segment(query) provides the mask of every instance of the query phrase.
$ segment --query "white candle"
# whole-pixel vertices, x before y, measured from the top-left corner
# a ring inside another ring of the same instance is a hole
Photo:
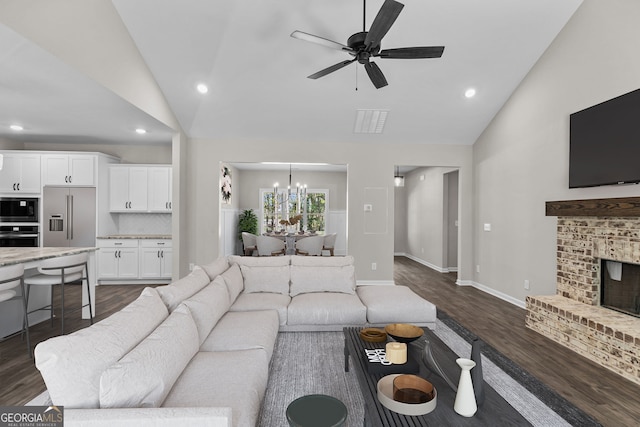
[[[394,364],[403,364],[407,362],[407,348],[406,343],[392,342],[386,344],[386,359],[390,362]]]

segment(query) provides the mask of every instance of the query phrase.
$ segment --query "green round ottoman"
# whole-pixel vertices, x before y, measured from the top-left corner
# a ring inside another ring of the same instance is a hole
[[[291,427],[336,427],[343,426],[347,418],[347,408],[341,401],[333,397],[326,395],[316,394],[303,396],[295,400],[288,405],[286,412],[287,419]]]

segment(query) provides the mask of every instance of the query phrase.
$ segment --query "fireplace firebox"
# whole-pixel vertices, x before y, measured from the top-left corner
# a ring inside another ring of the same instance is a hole
[[[638,317],[640,317],[640,265],[602,259],[600,267],[601,274],[600,287],[600,306]]]

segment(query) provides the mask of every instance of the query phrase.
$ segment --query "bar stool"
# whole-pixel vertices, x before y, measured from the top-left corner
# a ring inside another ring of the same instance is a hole
[[[26,334],[27,346],[29,356],[31,356],[31,349],[27,315],[27,300],[25,296],[24,275],[24,266],[21,264],[16,264],[14,265],[0,267],[0,302],[12,300],[22,299],[23,311],[23,326],[22,333]],[[19,285],[21,288],[21,293],[19,296],[15,290]]]
[[[49,305],[41,308],[30,311],[29,314],[41,310],[50,310],[51,314],[51,322],[53,327],[53,316],[54,312],[53,299],[54,294],[53,289],[53,285],[61,285],[61,334],[64,334],[64,285],[70,283],[86,280],[88,303],[74,310],[80,310],[87,306],[89,307],[91,324],[93,324],[93,315],[87,265],[88,261],[88,254],[83,253],[59,257],[44,260],[38,268],[39,274],[25,278],[24,282],[27,286],[27,304],[29,299],[30,291],[31,286],[51,286],[51,299]],[[82,273],[87,272],[86,276]]]

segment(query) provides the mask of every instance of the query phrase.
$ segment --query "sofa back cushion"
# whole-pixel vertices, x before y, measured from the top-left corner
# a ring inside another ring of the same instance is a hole
[[[63,405],[68,408],[99,408],[99,389],[100,377],[104,371],[148,336],[168,315],[167,308],[154,288],[145,288],[137,299],[122,309],[103,320],[89,327],[64,336],[54,337],[38,344],[35,349],[35,364],[40,371],[52,400],[55,405]]]
[[[208,264],[200,266],[207,274],[211,280],[215,279],[219,275],[225,272],[229,267],[229,263],[226,257],[220,257],[212,262]]]
[[[100,408],[147,407],[159,407],[188,363],[198,351],[199,345],[198,330],[187,306],[182,303],[150,335],[131,351],[118,361],[105,370],[100,379]]]
[[[291,261],[291,281],[290,294],[292,297],[303,293],[324,292],[336,292],[350,294],[354,294],[356,286],[355,273],[352,256],[340,257],[316,257],[292,256]]]
[[[241,270],[244,282],[244,293],[271,292],[289,295],[290,269],[290,265],[280,266],[255,266],[241,265]]]
[[[230,306],[229,295],[224,279],[218,275],[212,282],[200,291],[188,299],[183,302],[189,309],[198,330],[199,338],[199,344],[202,344],[218,321],[228,310]]]
[[[237,298],[239,294],[243,291],[244,287],[243,278],[241,273],[240,268],[237,264],[233,264],[228,270],[224,272],[221,276],[226,284],[228,291],[230,304],[233,304]]]
[[[162,299],[171,313],[182,301],[190,297],[210,283],[211,280],[205,271],[200,266],[195,266],[193,271],[188,275],[166,286],[160,286],[156,288]]]

